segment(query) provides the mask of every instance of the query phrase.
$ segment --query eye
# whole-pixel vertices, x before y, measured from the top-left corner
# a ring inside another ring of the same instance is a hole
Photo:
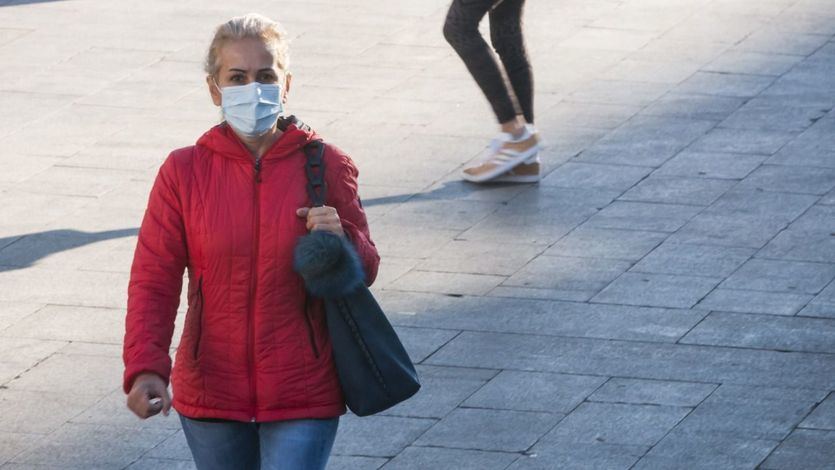
[[[244,80],[244,76],[241,74],[233,74],[229,79],[230,82],[233,83],[240,83]]]
[[[269,84],[276,83],[277,81],[277,77],[274,73],[268,72],[266,72],[259,75],[258,80],[261,83]]]

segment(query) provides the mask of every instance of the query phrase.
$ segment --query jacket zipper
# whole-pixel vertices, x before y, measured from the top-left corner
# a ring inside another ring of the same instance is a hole
[[[255,160],[254,171],[255,169],[254,178],[253,191],[254,195],[253,240],[253,254],[251,264],[251,284],[249,318],[248,325],[249,345],[250,391],[250,395],[253,401],[253,406],[251,416],[251,421],[255,423],[258,406],[256,381],[255,358],[255,348],[254,313],[256,300],[257,286],[257,263],[259,255],[260,221],[260,189],[262,164],[260,156]]]
[[[320,354],[316,341],[310,314],[310,309],[309,298],[307,295],[305,298],[304,313],[305,321],[310,342],[314,355],[319,360]]]
[[[203,327],[204,323],[203,318],[203,303],[204,305],[202,288],[203,276],[201,275],[198,280],[198,284],[196,294],[195,309],[194,313],[197,318],[197,327],[198,329],[193,352],[194,361],[198,360],[201,342],[203,334]]]

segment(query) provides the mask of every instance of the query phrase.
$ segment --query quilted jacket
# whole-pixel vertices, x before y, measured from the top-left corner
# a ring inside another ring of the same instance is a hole
[[[305,220],[297,217],[296,209],[309,206],[306,184],[304,145],[318,136],[295,120],[260,160],[255,160],[226,123],[210,129],[192,146],[176,150],[163,162],[152,189],[139,234],[129,282],[125,338],[123,356],[125,364],[123,387],[127,394],[138,373],[153,372],[172,383],[174,408],[183,416],[260,422],[291,419],[336,417],[346,411],[335,369],[322,303],[307,296],[302,280],[292,269],[293,251],[298,238],[306,234]],[[375,278],[379,260],[357,192],[357,170],[349,157],[335,147],[327,144],[324,154],[329,205],[336,207],[346,234],[359,253],[369,285]],[[169,352],[185,269],[188,273],[188,308],[173,368]]]

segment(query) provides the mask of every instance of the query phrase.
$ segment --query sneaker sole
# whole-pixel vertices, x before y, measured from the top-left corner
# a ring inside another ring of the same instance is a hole
[[[504,174],[506,175],[501,175],[487,182],[506,183],[538,183],[542,180],[540,175],[508,175]]]
[[[525,151],[514,156],[513,159],[507,161],[491,170],[480,175],[471,175],[462,171],[461,174],[462,178],[470,182],[479,183],[489,181],[511,170],[518,165],[524,162],[537,154],[540,149],[540,145],[535,145],[530,149]]]

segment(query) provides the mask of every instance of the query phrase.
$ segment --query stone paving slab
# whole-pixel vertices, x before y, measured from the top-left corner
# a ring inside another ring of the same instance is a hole
[[[565,416],[558,413],[529,412],[473,408],[458,408],[431,428],[416,441],[417,445],[445,447],[489,451],[522,452],[528,449]],[[471,432],[476,428],[480,432]]]
[[[340,432],[334,445],[333,450],[334,455],[353,455],[390,458],[398,454],[435,424],[438,420],[422,418],[409,418],[390,416],[376,416],[364,418],[359,418],[353,415],[347,415],[340,420]],[[380,438],[385,435],[385,439]]]
[[[70,394],[33,391],[25,391],[10,389],[0,389],[0,426],[5,432],[32,434],[48,434],[56,428],[78,415],[80,410],[90,407],[99,401],[100,396],[87,393],[76,393]],[[38,407],[21,407],[19,403],[37,403]],[[121,399],[121,406],[124,406],[124,399]]]
[[[475,226],[461,234],[458,239],[470,241],[478,241],[503,244],[522,243],[544,247],[551,245],[573,229],[595,212],[593,208],[571,206],[569,207],[558,207],[548,212],[520,212],[509,210],[494,213]],[[518,229],[524,226],[524,230]]]
[[[795,315],[801,308],[812,300],[813,296],[805,294],[799,294],[780,292],[771,292],[717,288],[699,302],[698,307],[703,309],[743,313],[756,313],[778,315]]]
[[[765,99],[754,99],[748,102],[722,122],[720,126],[725,128],[748,129],[764,129],[778,131],[798,132],[803,131],[825,115],[829,111],[819,106],[802,106],[787,107],[783,101]]]
[[[600,377],[511,371],[503,371],[464,402],[464,406],[479,408],[568,413],[570,412],[595,390],[602,385],[605,379]]]
[[[85,361],[83,356],[78,356],[62,354],[54,354],[45,359],[29,372],[6,382],[8,388],[12,390],[22,390],[64,393],[73,393],[82,388],[86,393],[104,395],[119,388],[123,366],[117,358],[100,357],[95,361]],[[86,366],[82,368],[77,367],[80,361]]]
[[[791,228],[778,234],[759,254],[764,257],[801,261],[831,263],[835,262],[835,239],[831,234],[832,232],[823,227],[811,230],[796,230]]]
[[[10,302],[0,302],[0,332],[12,325],[43,308],[43,305],[26,303]]]
[[[590,302],[688,309],[693,307],[719,283],[718,278],[663,274],[636,273],[628,272],[619,277],[597,295]]]
[[[347,456],[332,455],[328,463],[328,469],[345,470],[377,470],[389,460],[389,459],[373,457]]]
[[[659,232],[613,229],[600,229],[581,227],[571,233],[550,247],[544,254],[551,256],[602,258],[614,259],[628,261],[636,261],[642,258],[664,240],[665,235]]]
[[[723,179],[740,179],[744,178],[757,168],[766,158],[765,156],[711,152],[707,153],[684,151],[669,160],[653,174],[657,176],[672,176],[699,177]]]
[[[124,311],[99,308],[89,308],[48,305],[8,328],[0,332],[0,337],[47,339],[70,341],[102,342],[116,344],[120,343],[123,339]]]
[[[169,460],[187,461],[191,461],[191,454],[187,444],[186,438],[182,429],[169,436],[166,440],[159,444],[146,454],[149,458],[161,458]],[[179,421],[177,416],[171,415],[175,420]]]
[[[656,446],[652,449],[632,468],[641,470],[684,469],[754,468],[767,457],[777,445],[778,441],[746,438],[740,438],[710,433],[688,434],[674,432],[667,436]]]
[[[822,402],[800,423],[799,427],[822,430],[835,430],[835,400],[831,394]]]
[[[693,433],[697,434],[728,435],[734,437],[741,437],[779,441],[786,438],[793,428],[797,426],[811,408],[811,404],[797,403],[773,402],[765,404],[736,402],[726,403],[708,399],[684,419],[678,427],[677,431],[689,434]]]
[[[136,460],[146,451],[172,434],[173,430],[147,430],[143,432],[143,439],[137,439],[134,429],[99,426],[65,424],[40,442],[37,446],[14,457],[13,462],[34,465],[72,466],[81,467],[124,467]]]
[[[406,449],[396,458],[381,467],[386,470],[417,470],[429,468],[441,468],[446,467],[464,470],[502,470],[518,459],[517,455],[506,453],[478,451],[461,449],[449,449],[437,447],[420,447],[414,446]]]
[[[758,290],[772,292],[790,292],[812,294],[817,294],[835,278],[835,264],[811,263],[775,260],[751,259],[741,266],[721,284],[721,287],[731,289]]]
[[[670,91],[642,110],[641,114],[657,116],[683,118],[703,120],[721,121],[730,115],[746,101],[742,98],[685,93]]]
[[[448,272],[464,272],[506,276],[512,275],[537,258],[542,251],[541,247],[524,244],[510,245],[502,243],[497,243],[461,240],[454,240],[439,248],[428,258],[422,261],[417,267],[422,270]]]
[[[395,325],[424,327],[429,325],[440,326],[454,330],[506,332],[555,336],[620,339],[656,342],[674,342],[692,328],[706,315],[706,311],[640,307],[636,306],[522,299],[491,299],[487,301],[476,297],[449,298],[444,296],[404,293],[385,292],[380,301],[390,306],[389,317]],[[446,343],[440,352],[451,343]],[[450,342],[459,340],[460,335]]]
[[[636,185],[622,196],[619,200],[702,206],[708,206],[714,202],[727,191],[734,186],[734,182],[718,179],[658,176],[653,174]]]
[[[0,469],[194,469],[176,417],[139,422],[125,410],[120,386],[122,315],[135,236],[157,168],[171,149],[189,145],[220,116],[207,97],[201,64],[214,24],[250,9],[281,19],[291,35],[295,82],[288,108],[353,157],[361,171],[361,192],[384,264],[374,290],[414,359],[425,387],[414,399],[373,418],[344,417],[329,469],[430,468],[588,469],[649,468],[825,468],[832,465],[832,323],[835,318],[835,114],[835,5],[825,0],[560,1],[526,3],[526,38],[535,73],[536,121],[546,147],[539,153],[544,178],[539,185],[473,185],[459,181],[459,169],[483,152],[496,127],[490,109],[441,31],[449,1],[252,1],[245,5],[187,2],[0,1],[0,61],[16,65],[0,71],[0,282]],[[172,351],[177,345],[183,315],[179,315]]]
[[[787,226],[786,222],[763,216],[739,214],[717,214],[701,213],[692,219],[677,232],[670,236],[667,240],[672,242],[686,244],[712,245],[728,247],[737,247],[759,249],[767,244]]]
[[[643,230],[665,232],[674,232],[684,225],[688,220],[699,212],[701,208],[690,205],[645,203],[641,202],[616,201],[590,218],[584,225],[586,227]]]
[[[178,460],[163,459],[147,458],[143,458],[133,463],[127,468],[131,470],[195,470],[196,468],[195,464],[190,460],[186,461]]]
[[[7,338],[0,342],[0,354],[2,354],[2,360],[0,360],[0,378],[4,386],[10,381],[39,364],[44,360],[50,357],[67,344],[66,342],[54,341],[42,341],[30,339]]]
[[[530,287],[546,289],[574,290],[598,292],[630,267],[630,262],[603,258],[586,258],[559,256],[542,256],[533,260],[502,283],[505,286],[511,286]]]
[[[595,162],[599,163],[657,167],[667,160],[715,125],[713,121],[702,121],[664,117],[641,116],[633,118],[598,141],[590,148],[578,156],[579,161]]]
[[[759,385],[808,387],[831,390],[833,382],[831,354],[789,353],[760,350],[607,340],[490,333],[464,332],[426,361],[432,365],[451,365],[579,374],[618,376],[652,379]]]
[[[471,378],[445,377],[438,377],[433,375],[421,374],[421,391],[412,399],[383,412],[383,414],[393,416],[442,419],[453,411],[475,392],[484,386],[487,381]]]
[[[618,469],[629,469],[648,449],[644,446],[614,445],[598,443],[586,444],[573,442],[562,444],[540,444],[534,447],[533,452],[529,457],[522,457],[508,468],[513,470],[526,469],[530,470],[589,469],[609,470]]]
[[[779,76],[791,70],[805,56],[798,54],[774,54],[770,51],[764,52],[756,52],[748,50],[732,50],[724,53],[701,70],[710,72],[731,73],[740,73],[758,75],[770,75]]]
[[[678,342],[689,344],[706,344],[786,351],[797,351],[835,353],[835,338],[831,323],[823,319],[766,315],[742,314],[720,312],[712,312],[683,338]],[[744,335],[731,333],[745,331]]]
[[[688,244],[681,244],[666,242],[656,248],[630,269],[631,272],[639,272],[686,275],[712,277],[726,277],[730,275],[755,253],[754,249],[739,247],[727,247],[712,245]]]
[[[552,172],[542,180],[542,184],[564,187],[604,189],[618,190],[622,191],[631,187],[650,173],[650,169],[642,167],[621,167],[609,165],[574,162],[569,162]]]
[[[832,136],[832,131],[835,127],[835,120],[830,118],[820,120],[806,130],[795,139],[787,144],[776,154],[767,161],[771,163],[785,165],[814,166],[833,168],[835,164],[831,158],[831,152],[835,147],[835,140]]]
[[[835,456],[833,449],[833,442],[835,442],[835,434],[831,431],[803,430],[797,430],[779,445],[762,465],[763,469],[772,470],[788,468],[813,468],[818,469],[830,468]]]
[[[643,405],[661,405],[683,407],[696,407],[717,388],[715,384],[687,382],[646,380],[619,378],[612,378],[590,396],[588,401],[616,403],[627,403]]]
[[[497,276],[480,274],[452,273],[412,270],[391,284],[390,288],[396,290],[423,292],[433,292],[454,295],[484,295],[507,279],[502,276]]]
[[[0,434],[0,465],[5,466],[4,464],[17,455],[37,445],[40,440],[41,436],[35,434],[17,433],[2,431]]]
[[[736,188],[741,189],[750,189],[790,193],[800,193],[818,195],[826,194],[835,187],[835,169],[803,167],[779,168],[769,165],[762,165],[744,179]]]
[[[552,443],[571,443],[592,444],[597,443],[638,446],[652,446],[689,413],[690,409],[679,407],[603,403],[584,403],[562,421],[540,442],[545,445]]]
[[[773,155],[791,140],[797,136],[796,132],[779,131],[756,129],[715,128],[693,143],[689,148],[694,151],[709,152],[724,152],[763,155]]]

